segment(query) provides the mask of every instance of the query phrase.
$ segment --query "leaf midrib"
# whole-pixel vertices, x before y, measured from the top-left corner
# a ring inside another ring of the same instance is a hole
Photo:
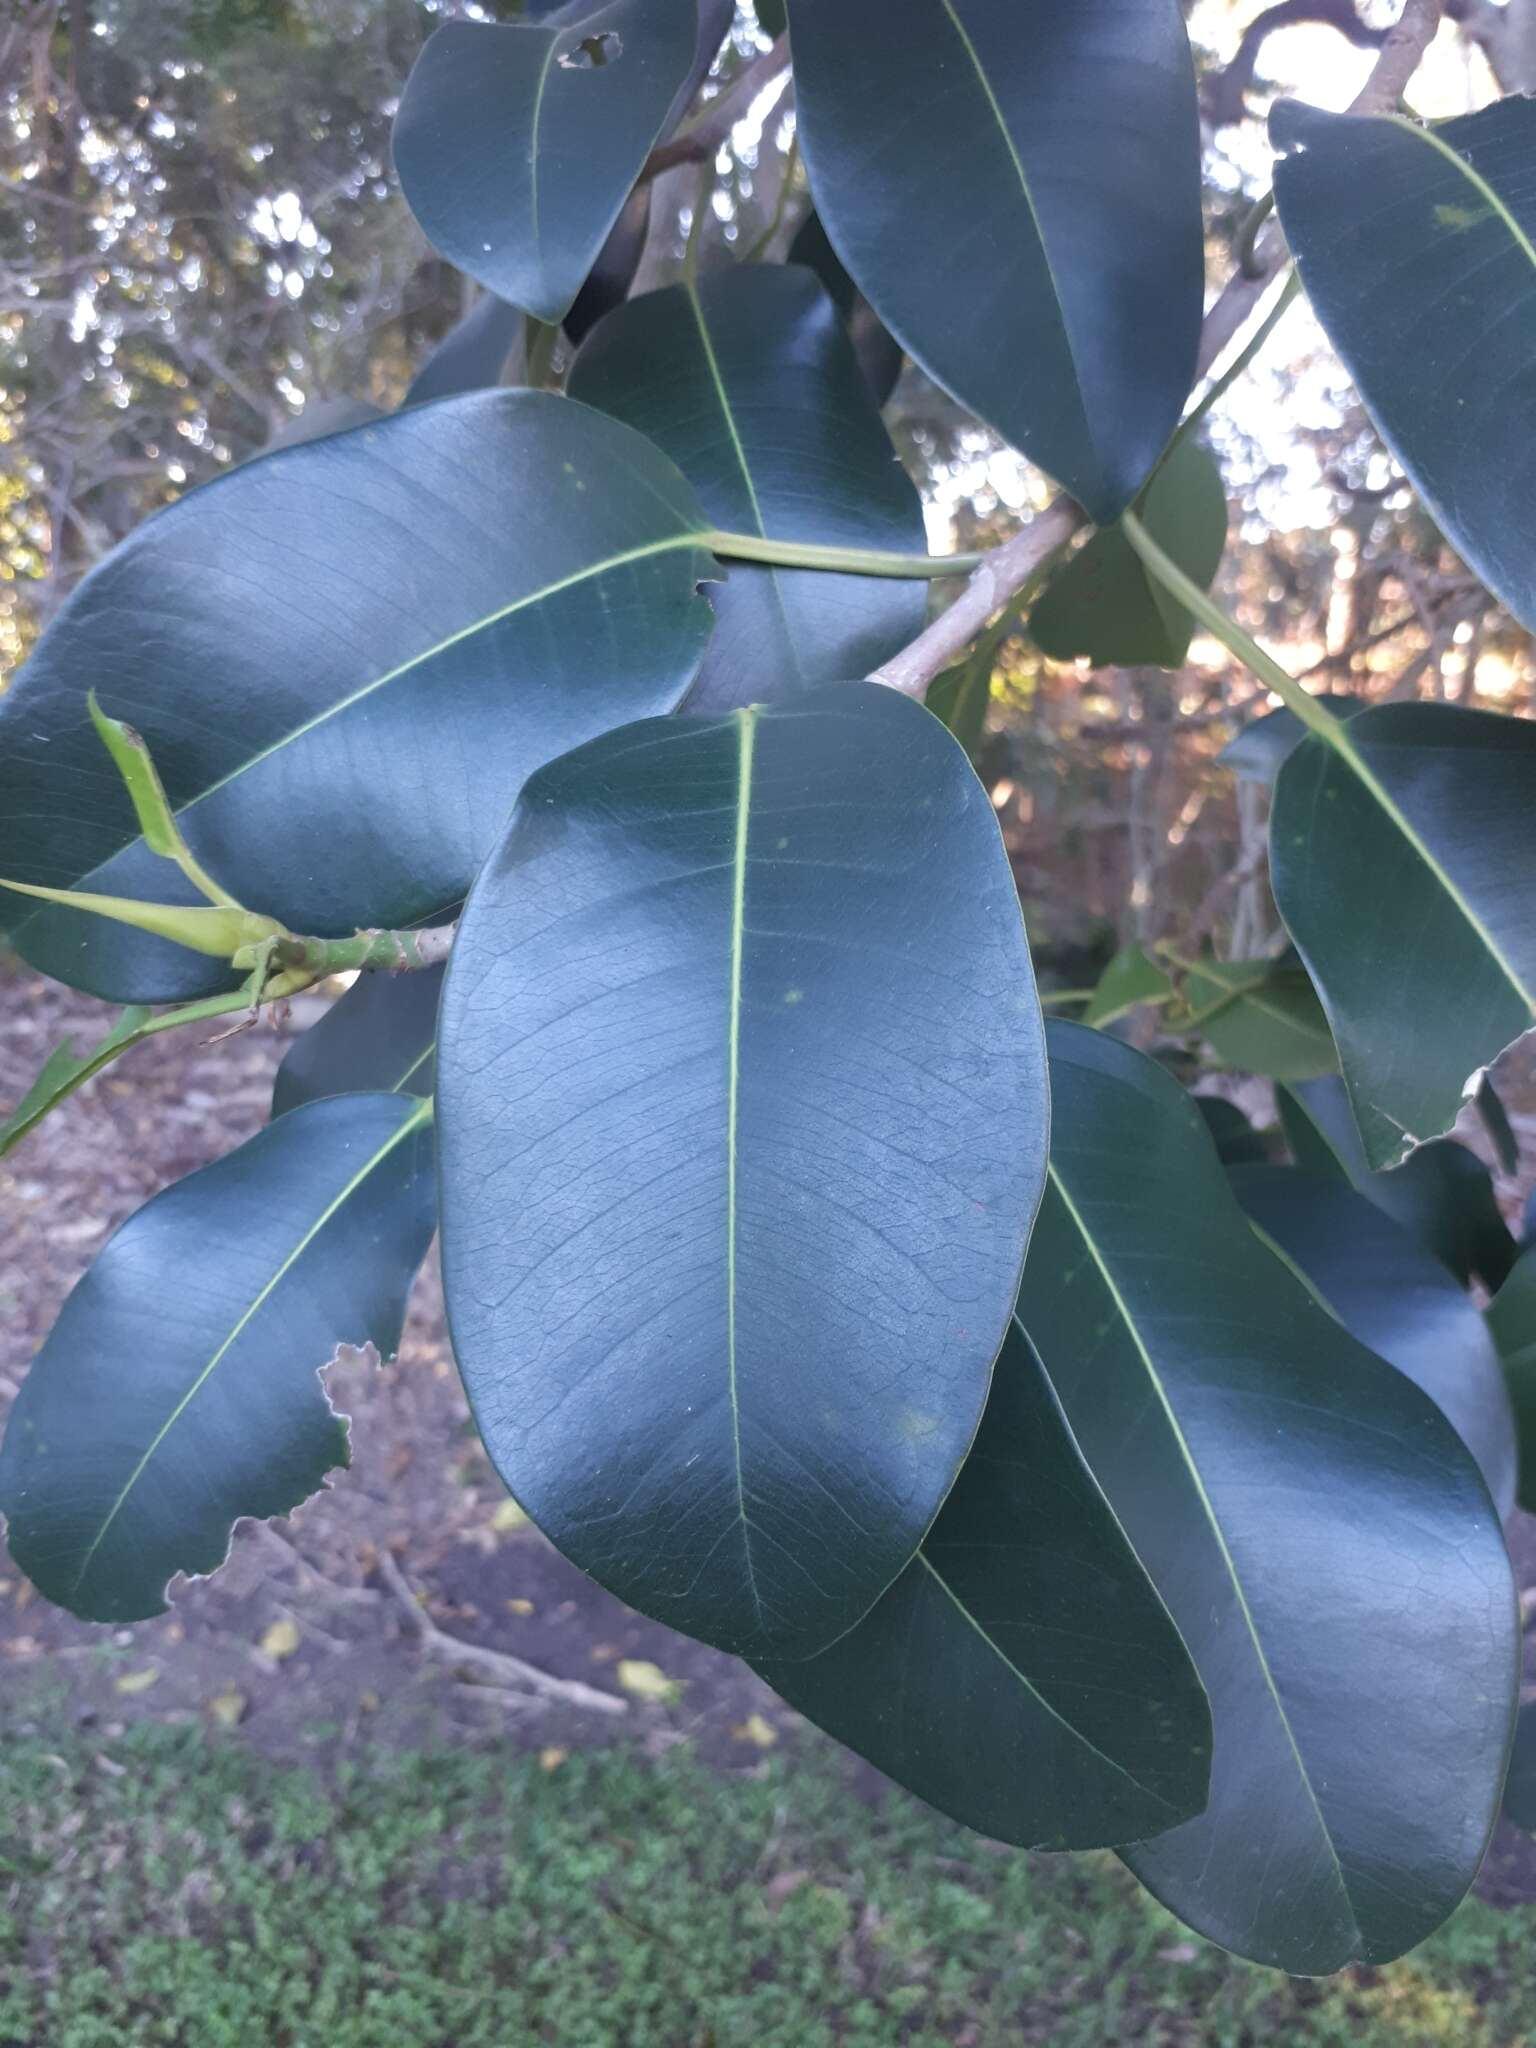
[[[1055,268],[1025,167],[979,53],[952,0],[939,0],[975,73],[990,113],[1007,150],[1042,254],[1073,379],[1073,386],[1080,418],[1091,445],[1095,445],[1092,422],[1088,419],[1073,333]]]
[[[1066,1187],[1055,1161],[1047,1166],[1048,1178],[1101,1278],[1114,1309],[1136,1349],[1217,1545],[1262,1675],[1296,1765],[1298,1777],[1314,1813],[1350,1919],[1352,1933],[1357,1943],[1363,1938],[1346,1877],[1269,1662],[1221,1523],[1150,1350],[1095,1238]]]
[[[683,288],[695,322],[705,363],[743,482],[757,533],[766,540],[769,536],[754,478],[694,277],[684,279]],[[781,571],[771,564],[763,567],[781,617],[787,649],[799,682],[806,681],[781,582]]]
[[[737,1196],[741,1007],[745,926],[746,873],[757,707],[749,707],[732,713],[738,737],[737,789],[732,870],[728,1010],[727,1208],[726,1229],[727,1333],[728,1389],[732,1430],[732,1448],[738,1515],[743,1532],[743,1552],[748,1584],[760,1626],[763,1618],[762,1603],[752,1562],[751,1522],[747,1512],[741,1440],[737,1359],[736,1304]]]
[[[72,1585],[72,1592],[78,1595],[105,1538],[142,1477],[169,1434],[234,1345],[289,1272],[365,1181],[407,1137],[420,1128],[433,1114],[433,1102],[427,1098],[359,1168],[318,1217],[241,1314],[235,1324],[172,1409],[124,1483],[91,1542]]]
[[[338,700],[237,765],[197,794],[172,807],[178,820],[261,764],[348,711],[377,692],[514,614],[619,568],[668,553],[706,546],[707,528],[690,529],[611,555],[529,592],[493,612],[484,614]],[[138,833],[118,846],[107,859],[77,879],[76,887],[103,874],[110,865],[143,841]],[[12,927],[13,938],[25,932],[45,910],[39,907]]]

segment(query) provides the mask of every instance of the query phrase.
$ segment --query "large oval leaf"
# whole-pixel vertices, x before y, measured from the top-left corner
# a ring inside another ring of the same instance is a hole
[[[426,1098],[433,1095],[437,1012],[444,970],[441,966],[396,975],[367,973],[298,1038],[279,1066],[274,1083],[272,1113],[275,1117],[310,1101],[343,1093],[382,1092]]]
[[[1369,1163],[1390,1167],[1414,1144],[1447,1131],[1460,1111],[1468,1078],[1532,1026],[1536,1005],[1536,723],[1441,705],[1378,705],[1348,722],[1346,755],[1311,736],[1287,758],[1277,779],[1269,832],[1274,898],[1322,998]]]
[[[408,1288],[434,1228],[429,1107],[397,1096],[355,1095],[313,1104],[277,1121],[243,1146],[158,1195],[119,1229],[70,1296],[12,1408],[0,1457],[0,1499],[14,1559],[48,1598],[93,1621],[129,1621],[161,1612],[173,1573],[209,1574],[224,1560],[236,1520],[286,1514],[348,1458],[345,1421],[331,1409],[318,1378],[339,1345],[372,1343],[386,1356],[397,1348]]]
[[[1251,1165],[1234,1168],[1230,1177],[1240,1203],[1261,1232],[1293,1263],[1354,1336],[1418,1384],[1449,1419],[1477,1461],[1502,1518],[1515,1504],[1516,1462],[1513,1414],[1495,1348],[1482,1315],[1450,1273],[1363,1195],[1341,1181],[1281,1166]]]
[[[87,715],[86,690],[145,735],[193,852],[244,901],[304,933],[420,923],[460,900],[534,766],[631,717],[672,708],[688,688],[711,625],[696,583],[711,567],[694,539],[704,520],[683,478],[660,453],[620,423],[548,394],[504,391],[448,400],[248,464],[150,519],[80,587],[0,705],[0,876],[158,900],[185,893],[173,870],[138,841],[135,815]],[[111,999],[157,1002],[221,987],[219,964],[120,926],[0,893],[18,950],[42,971]]]
[[[548,20],[507,24],[445,23],[427,41],[407,83],[394,126],[393,155],[405,198],[434,247],[493,292],[547,323],[558,323],[572,306],[692,66],[700,30],[696,0],[580,0]]]
[[[924,709],[875,685],[841,684],[759,712],[644,722],[579,750],[532,780],[469,900],[445,986],[439,1034],[444,1273],[455,1351],[490,1454],[517,1498],[571,1559],[641,1610],[724,1647],[759,1657],[813,1655],[858,1619],[910,1561],[978,1426],[1043,1172],[1047,1109],[1039,1015],[1016,892],[990,804],[956,743]]]
[[[1178,0],[924,0],[903,9],[894,33],[887,0],[790,0],[798,117],[817,210],[844,265],[890,329],[931,376],[1065,486],[1101,526],[1118,518],[1144,483],[1175,424],[1193,379],[1203,297],[1198,115],[1191,58]]]
[[[1048,1850],[1113,1845],[1158,1831],[1203,1810],[1208,1788],[1211,1738],[1209,1704],[1182,1640],[1079,1451],[1033,1349],[1015,1322],[1002,1351],[977,1442],[913,1562],[864,1619],[818,1658],[757,1667],[790,1704],[940,1810],[997,1839]]]
[[[1026,1267],[1019,1309],[1088,1461],[1179,1626],[1211,1698],[1216,1735],[1210,1804],[1204,1816],[1124,1852],[1137,1875],[1197,1930],[1252,1959],[1309,1974],[1396,1955],[1425,1937],[1456,1903],[1476,1872],[1496,1810],[1513,1710],[1518,1648],[1512,1581],[1497,1518],[1476,1465],[1438,1409],[1408,1378],[1360,1346],[1249,1230],[1191,1102],[1158,1066],[1098,1032],[1048,1026],[1054,1112],[1050,1172]]]
[[[1536,426],[1536,356],[1529,345],[1536,286],[1536,103],[1516,96],[1464,117],[1428,126],[1397,116],[1337,116],[1289,101],[1276,108],[1270,126],[1279,150],[1274,184],[1283,225],[1309,297],[1387,442],[1456,548],[1525,625],[1536,626],[1536,509],[1527,454]]]
[[[895,455],[831,300],[808,270],[782,266],[743,266],[631,300],[608,315],[583,344],[570,374],[569,391],[645,433],[677,463],[715,525],[794,541],[922,553],[925,527],[918,495]],[[741,564],[713,594],[718,623],[689,705],[700,710],[730,709],[872,670],[921,632],[928,602],[923,584]]]

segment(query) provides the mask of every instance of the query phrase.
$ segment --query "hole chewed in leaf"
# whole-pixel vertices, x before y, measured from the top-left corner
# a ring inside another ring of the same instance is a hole
[[[560,54],[557,62],[566,70],[590,70],[602,68],[616,61],[622,54],[623,46],[621,38],[615,32],[603,31],[585,37],[571,49]]]

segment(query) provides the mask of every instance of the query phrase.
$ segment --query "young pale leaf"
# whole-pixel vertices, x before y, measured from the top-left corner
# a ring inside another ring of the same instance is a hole
[[[1192,61],[1178,0],[1104,0],[1064,7],[1059,0],[940,0],[904,10],[894,34],[887,0],[790,0],[799,124],[817,209],[839,257],[892,333],[931,376],[1065,486],[1099,525],[1111,524],[1137,495],[1168,439],[1193,379],[1203,297],[1198,118]]]
[[[1477,1461],[1502,1518],[1514,1505],[1516,1470],[1514,1420],[1497,1353],[1481,1314],[1452,1275],[1405,1231],[1351,1186],[1289,1167],[1264,1165],[1235,1168],[1231,1177],[1239,1202],[1260,1231],[1298,1270],[1353,1335],[1419,1385],[1449,1419]]]
[[[972,1440],[1004,1331],[1045,1164],[1046,1092],[1039,1014],[1017,896],[992,808],[954,739],[921,707],[873,684],[840,684],[761,711],[640,723],[583,748],[534,777],[468,902],[444,989],[439,1041],[444,1277],[455,1350],[489,1452],[513,1494],[571,1559],[640,1610],[742,1655],[808,1657],[849,1628],[909,1563]]]
[[[551,395],[503,390],[446,401],[246,464],[146,522],[80,586],[0,705],[0,874],[138,897],[173,893],[87,715],[87,686],[145,735],[191,850],[245,901],[299,932],[330,935],[428,920],[461,899],[529,771],[575,744],[632,717],[675,707],[692,679],[712,622],[696,582],[714,566],[694,538],[705,522],[685,481],[661,453],[620,423]],[[38,969],[113,1000],[169,1001],[227,985],[228,970],[66,908],[43,908],[0,891],[16,947]],[[148,617],[154,633],[124,631],[124,619]]]
[[[1536,1246],[1525,1249],[1487,1309],[1489,1329],[1499,1353],[1514,1410],[1518,1445],[1519,1476],[1518,1503],[1528,1512],[1536,1512]]]
[[[998,1839],[1047,1850],[1112,1845],[1160,1831],[1203,1810],[1212,1750],[1209,1704],[1182,1640],[1083,1458],[1029,1342],[1015,1322],[1004,1345],[977,1441],[915,1559],[864,1619],[818,1658],[757,1667],[791,1705],[943,1812]]]
[[[1391,1166],[1414,1144],[1447,1131],[1461,1108],[1468,1077],[1533,1025],[1536,968],[1536,723],[1441,705],[1401,703],[1375,706],[1348,722],[1349,758],[1311,736],[1285,761],[1277,780],[1270,829],[1271,873],[1276,902],[1322,999],[1370,1166]]]
[[[59,1102],[92,1075],[142,1038],[153,1014],[147,1007],[126,1007],[101,1040],[82,1056],[76,1054],[71,1042],[65,1041],[55,1048],[21,1099],[0,1124],[0,1158],[4,1157]]]
[[[1218,764],[1244,779],[1272,785],[1284,761],[1307,736],[1299,717],[1284,705],[1249,722],[1218,756]],[[1368,707],[1365,699],[1340,693],[1318,692],[1316,700],[1341,720],[1351,717]]]
[[[376,1091],[428,1098],[434,1091],[436,1015],[445,970],[440,966],[398,975],[367,973],[296,1040],[276,1071],[271,1112],[275,1118],[306,1102],[333,1095]]]
[[[1526,453],[1536,429],[1536,357],[1528,344],[1536,280],[1536,101],[1512,96],[1469,116],[1426,126],[1402,117],[1335,115],[1289,101],[1275,108],[1270,131],[1280,153],[1274,181],[1281,220],[1311,302],[1388,444],[1451,542],[1491,589],[1526,625],[1536,627],[1536,511]]]
[[[314,1104],[272,1125],[234,1152],[158,1195],[119,1229],[70,1296],[12,1407],[0,1456],[0,1499],[14,1559],[48,1598],[89,1620],[130,1621],[161,1612],[173,1573],[209,1574],[224,1560],[236,1520],[286,1514],[347,1459],[346,1427],[326,1399],[318,1376],[339,1345],[372,1342],[387,1356],[397,1347],[407,1293],[433,1229],[430,1113],[425,1105],[395,1097],[357,1095]]]
[[[1179,1626],[1211,1698],[1216,1738],[1210,1804],[1204,1816],[1122,1852],[1155,1894],[1200,1932],[1247,1957],[1306,1975],[1391,1958],[1423,1939],[1451,1910],[1476,1873],[1496,1809],[1513,1712],[1518,1650],[1512,1580],[1497,1517],[1474,1461],[1436,1406],[1402,1374],[1359,1345],[1253,1235],[1214,1156],[1193,1104],[1157,1065],[1098,1032],[1048,1025],[1054,1115],[1049,1179],[1028,1256],[1019,1309],[1084,1454]]]
[[[1086,1025],[1102,1028],[1147,1002],[1160,1002],[1172,994],[1173,984],[1164,970],[1151,959],[1139,944],[1133,943],[1122,948],[1111,958],[1094,990],[1080,1021]]]
[[[1112,527],[1096,533],[1056,571],[1030,614],[1030,633],[1042,651],[1056,661],[1085,658],[1094,666],[1157,666],[1176,670],[1185,663],[1194,629],[1193,617],[1149,573],[1122,533]],[[1227,502],[1220,469],[1206,448],[1192,437],[1178,441],[1143,492],[1138,513],[1156,541],[1203,591],[1210,588],[1220,564],[1227,534]]]
[[[621,419],[653,440],[680,467],[715,525],[758,535],[852,547],[923,552],[924,526],[918,494],[897,459],[831,301],[808,270],[758,265],[728,269],[629,301],[601,320],[579,351],[568,381],[571,394]],[[731,709],[872,670],[922,631],[928,596],[922,583],[737,564],[711,594],[718,621],[688,708]]]
[[[394,126],[393,153],[404,196],[434,247],[494,293],[548,323],[558,323],[571,307],[692,67],[700,31],[696,0],[599,0],[563,8],[549,20],[504,24],[452,21],[438,28],[425,45],[406,85]]]
[[[1277,1104],[1288,1145],[1297,1164],[1313,1174],[1343,1178],[1426,1248],[1466,1287],[1476,1278],[1496,1290],[1510,1271],[1516,1255],[1515,1241],[1502,1215],[1489,1170],[1478,1157],[1458,1141],[1438,1138],[1421,1146],[1391,1172],[1373,1172],[1368,1165],[1342,1080],[1332,1076],[1277,1089]]]
[[[1177,1027],[1197,1030],[1220,1061],[1237,1069],[1276,1080],[1297,1081],[1336,1071],[1339,1059],[1317,994],[1304,970],[1271,960],[1223,961],[1208,959],[1185,975],[1185,995],[1192,1013],[1187,1022],[1174,1021]]]

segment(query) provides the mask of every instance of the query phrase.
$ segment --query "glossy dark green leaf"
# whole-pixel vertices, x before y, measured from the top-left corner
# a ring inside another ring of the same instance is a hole
[[[1323,999],[1369,1164],[1390,1166],[1411,1144],[1446,1132],[1460,1110],[1468,1079],[1532,1025],[1536,977],[1536,723],[1443,705],[1401,703],[1374,706],[1348,723],[1349,743],[1364,775],[1321,740],[1310,736],[1285,762],[1276,785],[1270,832],[1271,872],[1276,903]]]
[[[757,1667],[792,1706],[940,1810],[994,1838],[1047,1850],[1111,1845],[1158,1831],[1203,1810],[1208,1786],[1211,1738],[1209,1705],[1183,1643],[1077,1447],[1032,1347],[1016,1323],[1005,1342],[976,1444],[914,1561],[861,1622],[816,1659]]]
[[[285,1515],[348,1456],[346,1421],[332,1410],[318,1378],[339,1345],[372,1343],[387,1357],[397,1348],[410,1281],[431,1237],[434,1209],[429,1110],[401,1097],[353,1095],[295,1110],[216,1163],[163,1191],[121,1227],[68,1298],[11,1411],[0,1456],[0,1500],[15,1561],[49,1599],[88,1619],[125,1622],[162,1612],[169,1578],[217,1570],[239,1518]]]
[[[926,548],[921,507],[864,385],[831,301],[810,273],[797,267],[755,265],[723,270],[628,302],[603,320],[579,351],[568,380],[570,392],[643,432],[677,463],[716,526],[783,539],[920,553]],[[689,706],[701,710],[732,709],[873,669],[922,631],[928,597],[923,583],[733,564],[726,583],[710,592],[719,619]]]
[[[439,1040],[444,1276],[455,1352],[490,1455],[518,1500],[570,1558],[637,1608],[723,1647],[759,1657],[812,1656],[854,1623],[909,1563],[978,1426],[1044,1169],[1046,1092],[1037,1002],[1016,892],[991,805],[953,738],[922,708],[874,684],[840,684],[758,712],[643,722],[581,749],[533,778],[466,907],[444,990]]]
[[[279,1066],[274,1085],[272,1113],[276,1117],[306,1102],[343,1093],[378,1092],[427,1097],[434,1091],[436,1019],[444,969],[438,967],[396,975],[367,973],[298,1038]]]
[[[409,388],[405,403],[412,404],[435,400],[496,385],[525,321],[523,312],[488,291],[431,351]]]
[[[1497,1292],[1487,1311],[1488,1324],[1501,1360],[1515,1414],[1519,1467],[1519,1504],[1528,1512],[1536,1512],[1536,1249],[1526,1248]]]
[[[405,198],[435,248],[497,295],[546,322],[558,323],[571,308],[692,68],[700,29],[695,0],[580,0],[546,21],[506,24],[448,21],[430,37],[407,82],[394,127],[393,155]]]
[[[1056,661],[1086,659],[1094,666],[1158,666],[1176,670],[1185,664],[1195,621],[1149,572],[1118,528],[1099,530],[1055,572],[1030,614],[1030,633],[1043,652]],[[1202,590],[1209,590],[1220,564],[1227,534],[1227,502],[1220,469],[1206,448],[1190,436],[1177,442],[1142,494],[1137,513],[1160,547]]]
[[[1280,157],[1274,179],[1281,219],[1311,302],[1390,447],[1451,542],[1497,596],[1527,625],[1536,627],[1536,511],[1525,454],[1536,428],[1536,362],[1528,338],[1536,301],[1536,102],[1515,96],[1465,117],[1426,126],[1405,118],[1331,115],[1290,101],[1275,108],[1270,127]]]
[[[1303,1080],[1336,1070],[1338,1059],[1326,1018],[1308,976],[1301,968],[1266,959],[1218,962],[1212,958],[1185,975],[1185,993],[1192,1015],[1186,1028],[1196,1029],[1222,1063],[1248,1073],[1283,1081]]]
[[[902,369],[903,351],[848,274],[827,237],[818,215],[813,211],[805,219],[790,245],[787,262],[813,269],[841,314],[861,369],[876,403],[883,406],[892,394]]]
[[[1503,1813],[1515,1825],[1529,1832],[1536,1832],[1536,1702],[1529,1702],[1520,1708],[1503,1799]]]
[[[1219,755],[1217,763],[1243,778],[1272,785],[1282,765],[1307,734],[1296,714],[1283,706],[1250,721]],[[1346,719],[1367,708],[1367,700],[1342,693],[1317,692],[1317,700],[1340,719]]]
[[[695,583],[713,567],[694,539],[704,519],[685,481],[660,452],[617,422],[549,394],[503,391],[448,400],[248,464],[151,518],[83,583],[0,704],[0,875],[127,896],[166,897],[168,868],[139,843],[131,804],[88,718],[86,690],[145,736],[193,852],[221,882],[295,931],[328,935],[422,922],[461,899],[529,772],[543,761],[633,716],[673,708],[689,686],[711,625]],[[12,916],[12,942],[35,967],[94,993],[125,1001],[171,1000],[222,986],[220,964],[95,918],[26,901]]]
[[[893,334],[932,377],[1062,484],[1101,526],[1114,522],[1139,492],[1171,433],[1192,383],[1203,301],[1199,126],[1191,56],[1178,0],[1100,0],[1068,8],[1058,0],[941,0],[904,10],[894,33],[887,0],[789,0],[800,134],[817,209],[839,257]]]
[[[1516,1245],[1500,1210],[1491,1175],[1481,1160],[1457,1140],[1434,1140],[1416,1149],[1403,1164],[1386,1173],[1370,1170],[1342,1082],[1336,1076],[1277,1089],[1277,1103],[1288,1144],[1297,1163],[1309,1172],[1342,1177],[1412,1235],[1465,1285],[1479,1277],[1490,1289],[1499,1287],[1514,1262]]]
[[[1397,1955],[1425,1937],[1461,1897],[1480,1863],[1498,1800],[1513,1712],[1518,1645],[1512,1581],[1498,1520],[1473,1460],[1435,1405],[1403,1375],[1358,1344],[1250,1231],[1190,1100],[1158,1066],[1100,1032],[1048,1025],[1053,1104],[1050,1174],[1028,1257],[1019,1308],[1084,1454],[1180,1628],[1211,1698],[1216,1738],[1207,1814],[1122,1853],[1154,1893],[1198,1930],[1245,1956],[1307,1975]]]
[[[1497,1353],[1481,1313],[1447,1269],[1358,1191],[1334,1177],[1324,1178],[1289,1167],[1264,1165],[1235,1168],[1231,1184],[1248,1216],[1297,1268],[1354,1336],[1418,1384],[1447,1416],[1476,1459],[1502,1518],[1513,1507],[1516,1478],[1514,1420]]]
[[[1117,951],[1104,970],[1080,1019],[1086,1025],[1104,1027],[1145,1003],[1160,1002],[1171,995],[1173,984],[1164,970],[1150,958],[1140,945],[1134,942]]]
[[[1244,1165],[1266,1165],[1272,1157],[1271,1135],[1255,1127],[1238,1105],[1220,1096],[1201,1094],[1193,1097],[1195,1106],[1205,1123],[1219,1160],[1228,1167]]]

